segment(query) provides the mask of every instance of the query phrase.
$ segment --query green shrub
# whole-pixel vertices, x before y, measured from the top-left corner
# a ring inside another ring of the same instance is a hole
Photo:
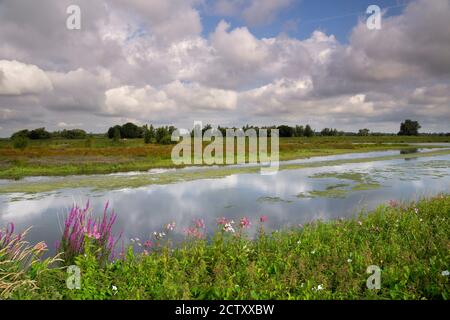
[[[29,141],[27,137],[20,135],[17,136],[15,136],[12,141],[14,150],[15,149],[19,149],[22,150],[26,149],[29,143]]]

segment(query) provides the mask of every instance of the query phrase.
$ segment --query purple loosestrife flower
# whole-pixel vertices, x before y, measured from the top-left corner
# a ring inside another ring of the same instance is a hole
[[[196,219],[195,218],[194,223],[196,227],[196,228],[200,229],[204,229],[205,227],[204,219]]]
[[[263,215],[260,217],[260,221],[261,223],[265,223],[268,219],[269,218],[265,215]]]
[[[217,221],[217,225],[219,226],[223,226],[227,224],[228,223],[229,223],[228,219],[224,218],[226,217],[220,217],[222,218],[218,218]]]
[[[90,213],[90,205],[89,200],[84,208],[74,205],[69,212],[64,224],[65,227],[61,241],[59,244],[58,250],[62,252],[66,263],[72,263],[77,255],[84,254],[87,239],[90,239],[89,243],[96,249],[98,259],[103,263],[114,258],[114,253],[115,247],[122,234],[118,236],[113,235],[112,228],[116,220],[116,215],[113,210],[108,214],[108,202],[105,206],[102,218],[98,219],[93,218]]]
[[[249,228],[251,224],[250,220],[246,217],[242,217],[244,218],[241,218],[240,223],[241,228]]]

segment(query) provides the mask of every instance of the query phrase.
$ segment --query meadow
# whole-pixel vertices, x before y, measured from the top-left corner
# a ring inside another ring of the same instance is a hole
[[[169,168],[174,166],[171,160],[171,152],[173,145],[145,144],[143,139],[125,139],[115,142],[103,136],[98,135],[88,139],[78,139],[71,140],[65,139],[31,140],[29,144],[24,150],[14,149],[11,141],[7,139],[0,139],[0,178],[7,178],[18,179],[28,176],[58,176],[88,174],[96,174],[135,171],[144,171],[154,168]],[[360,152],[378,151],[394,149],[405,149],[410,148],[409,143],[450,142],[450,137],[438,136],[352,136],[327,137],[310,137],[280,138],[280,160],[288,160],[318,156]]]
[[[119,250],[120,254],[114,255],[114,246],[120,247],[120,236],[110,231],[116,217],[106,211],[101,220],[91,220],[88,208],[73,208],[67,218],[58,256],[45,259],[41,258],[46,249],[44,242],[31,246],[11,231],[0,233],[0,299],[446,299],[450,297],[449,267],[450,259],[450,195],[440,195],[410,203],[391,201],[368,213],[362,211],[357,219],[315,222],[269,233],[264,230],[267,217],[261,216],[257,222],[243,217],[238,222],[222,218],[217,221],[217,228],[212,238],[206,239],[203,219],[194,220],[191,227],[185,230],[186,239],[182,244],[171,244],[170,234],[177,226],[172,222],[148,239],[133,239],[130,246]],[[367,288],[367,267],[374,265],[381,269],[381,287],[377,290]],[[68,284],[74,273],[68,273],[68,265],[76,265],[80,271],[79,289]],[[247,234],[247,228],[252,224],[258,225],[258,235],[252,239]]]

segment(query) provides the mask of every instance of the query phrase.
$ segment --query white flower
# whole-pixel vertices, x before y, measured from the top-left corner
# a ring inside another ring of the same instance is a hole
[[[321,284],[316,287],[318,288],[313,288],[314,291],[319,291],[324,289],[323,284]]]
[[[112,285],[113,294],[115,295],[116,294],[118,290],[116,286],[114,285]]]
[[[234,233],[235,231],[232,225],[232,223],[235,223],[232,221],[229,223],[225,224],[224,229],[225,232],[229,232]]]
[[[298,239],[297,244],[300,245],[301,243],[300,239],[299,241]]]
[[[316,250],[312,250],[314,251],[311,251],[311,254],[315,254]]]
[[[414,208],[414,211],[417,215],[419,213],[419,209],[418,208]]]
[[[450,272],[447,270],[443,271],[442,271],[441,275],[444,276],[449,276],[450,274]]]
[[[352,259],[348,258],[350,259],[347,259],[347,262],[350,263],[352,262]]]

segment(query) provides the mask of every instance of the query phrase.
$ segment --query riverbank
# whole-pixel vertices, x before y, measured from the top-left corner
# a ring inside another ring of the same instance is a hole
[[[90,140],[72,140],[56,139],[32,141],[25,150],[14,149],[10,140],[0,140],[0,179],[18,179],[30,176],[60,176],[102,174],[136,171],[146,171],[156,168],[176,168],[171,159],[171,152],[173,145],[144,144],[143,139],[136,139],[113,142],[106,138],[96,137]],[[408,144],[415,143],[435,143],[450,142],[450,137],[429,136],[407,137],[392,136],[368,137],[355,137],[280,138],[280,160],[300,159],[317,156],[338,155],[338,154],[405,149],[416,147]]]
[[[246,232],[247,220],[218,222],[218,229],[211,241],[205,241],[199,234],[203,228],[199,220],[188,233],[189,237],[181,246],[175,248],[170,245],[170,240],[157,234],[151,243],[134,239],[134,251],[131,246],[126,252],[125,259],[105,264],[97,260],[98,252],[90,249],[76,257],[74,262],[81,270],[81,289],[69,290],[66,285],[68,275],[65,268],[48,268],[51,261],[35,262],[30,269],[21,273],[20,264],[0,264],[0,298],[6,286],[14,288],[8,298],[17,299],[450,299],[449,269],[450,263],[450,195],[441,195],[414,203],[401,203],[394,201],[380,207],[369,213],[362,212],[358,219],[319,222],[271,233],[264,232],[265,216],[251,223],[258,224],[259,236],[255,239],[247,239]],[[370,274],[366,273],[368,267],[375,265],[381,269],[381,289],[369,290],[366,285]],[[0,262],[5,261],[4,251],[0,251]],[[3,278],[8,273],[17,276]],[[11,278],[17,285],[7,282]]]
[[[259,173],[261,169],[258,165],[238,167],[236,166],[227,166],[204,168],[201,170],[190,170],[164,171],[160,173],[153,173],[109,175],[83,175],[63,177],[59,177],[48,179],[10,181],[0,184],[0,194],[11,193],[24,193],[31,194],[54,191],[63,189],[86,188],[97,191],[104,190],[111,190],[125,188],[136,188],[144,186],[169,184],[204,179],[217,179],[226,177],[235,174],[244,174]],[[444,156],[450,154],[450,149],[435,150],[410,153],[402,153],[387,155],[371,155],[370,151],[364,156],[350,158],[329,160],[322,160],[294,163],[290,162],[280,163],[279,170],[291,170],[343,165],[402,159],[411,159],[427,157]]]

